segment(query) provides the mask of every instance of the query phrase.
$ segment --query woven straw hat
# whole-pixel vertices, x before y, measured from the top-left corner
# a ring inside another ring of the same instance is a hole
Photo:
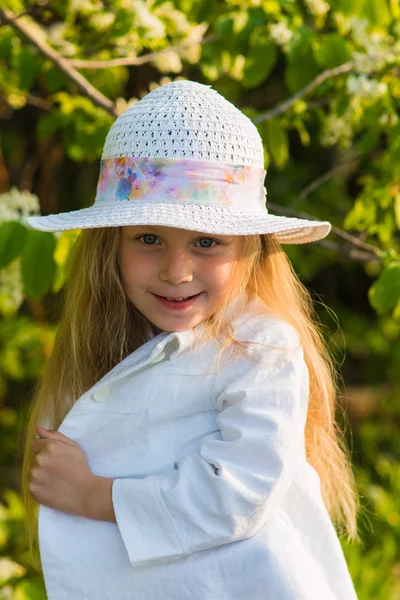
[[[266,199],[264,159],[262,141],[254,124],[238,109],[209,86],[190,81],[179,80],[157,88],[117,118],[107,135],[103,151],[95,201],[91,207],[52,215],[28,218],[28,222],[35,230],[52,231],[130,225],[154,225],[167,226],[220,235],[274,234],[281,243],[308,243],[324,238],[332,229],[328,221],[315,221],[269,214],[265,204]]]

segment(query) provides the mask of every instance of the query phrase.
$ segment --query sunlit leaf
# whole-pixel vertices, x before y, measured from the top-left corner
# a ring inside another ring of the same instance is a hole
[[[258,36],[256,40],[245,58],[245,62],[243,72],[243,85],[247,88],[251,88],[256,87],[266,80],[273,68],[276,62],[278,54],[276,46],[274,42],[266,36]]]
[[[20,255],[23,249],[27,233],[27,229],[19,221],[9,221],[7,222],[0,223],[0,268],[3,268],[11,262],[18,256]]]
[[[369,299],[372,307],[380,313],[387,311],[394,308],[400,300],[400,262],[398,262],[390,265],[384,269],[380,277],[374,282],[369,291]]]
[[[46,600],[47,596],[44,587],[32,582],[26,580],[17,584],[13,597],[13,600]]]
[[[325,69],[329,69],[351,60],[352,56],[347,44],[343,37],[337,34],[328,34],[323,37],[319,46],[315,49],[314,54],[317,64]]]
[[[289,145],[287,133],[281,125],[279,119],[270,119],[267,123],[266,127],[267,135],[267,144],[268,150],[274,161],[279,168],[283,168],[287,162],[289,157]]]
[[[53,257],[56,246],[56,241],[54,235],[50,233],[34,230],[29,230],[22,257],[21,269],[25,294],[34,299],[39,299],[50,289],[53,283],[56,271],[56,265]]]

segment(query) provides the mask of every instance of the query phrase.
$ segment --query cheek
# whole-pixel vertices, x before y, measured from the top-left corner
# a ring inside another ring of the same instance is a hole
[[[229,286],[233,272],[234,261],[229,260],[225,260],[223,261],[217,261],[207,267],[205,271],[205,276],[212,287],[216,290],[223,290]]]
[[[154,266],[152,261],[148,257],[142,256],[139,257],[133,253],[126,252],[121,254],[120,261],[120,266],[122,278],[125,285],[129,287],[131,286],[144,284],[151,278]]]

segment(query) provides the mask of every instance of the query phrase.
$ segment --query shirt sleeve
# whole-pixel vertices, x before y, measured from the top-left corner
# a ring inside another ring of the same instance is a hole
[[[179,468],[170,474],[149,476],[142,479],[115,479],[112,488],[112,499],[117,523],[132,566],[143,567],[166,562],[195,552],[251,537],[265,524],[286,493],[294,474],[297,459],[304,455],[304,431],[308,400],[308,373],[300,343],[295,349],[275,352],[275,360],[267,366],[249,359],[247,367],[220,390],[217,399],[218,414],[217,419],[221,439],[205,437],[198,452],[189,453],[180,461]]]

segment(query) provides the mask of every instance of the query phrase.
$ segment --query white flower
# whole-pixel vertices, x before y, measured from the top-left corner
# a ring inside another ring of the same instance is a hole
[[[26,569],[21,565],[15,562],[8,558],[0,558],[0,585],[10,579],[14,577],[20,577],[26,573]]]
[[[317,17],[321,17],[325,16],[330,9],[330,7],[328,3],[323,0],[305,0],[305,2],[310,13]]]
[[[74,56],[76,53],[76,49],[75,45],[70,42],[66,39],[64,37],[67,28],[66,24],[62,23],[56,23],[51,25],[48,29],[48,37],[52,44],[58,48],[64,56]]]
[[[127,5],[128,10],[134,9],[133,11],[136,27],[141,27],[146,30],[146,35],[152,38],[164,38],[166,34],[165,26],[160,19],[149,11],[145,3],[140,0],[133,2],[129,1]]]
[[[23,301],[23,287],[20,269],[20,258],[18,258],[0,270],[0,312],[6,316],[15,314]],[[0,563],[0,579],[1,577],[1,570],[5,568],[5,565]]]
[[[115,20],[115,15],[110,12],[105,12],[101,13],[95,13],[92,15],[90,17],[91,24],[95,27],[101,30],[105,30],[109,29]]]
[[[351,146],[351,144],[353,133],[350,120],[348,116],[339,117],[335,114],[329,114],[326,118],[323,124],[323,128],[320,139],[323,146],[328,147],[338,144],[343,148],[347,148]]]
[[[398,114],[394,113],[383,112],[378,119],[379,124],[383,126],[389,125],[392,126],[396,124],[397,124],[398,120],[399,120],[397,115]]]
[[[103,8],[102,3],[95,0],[70,0],[70,8],[71,12],[79,12],[89,14],[94,10],[100,10]]]
[[[282,45],[286,44],[292,39],[293,33],[287,26],[283,21],[275,24],[271,24],[269,27],[270,34],[273,39],[278,45]]]
[[[370,38],[367,32],[368,24],[368,19],[361,19],[354,16],[349,19],[349,23],[352,34],[353,40],[363,47],[367,46]]]
[[[350,93],[358,96],[363,99],[368,100],[368,104],[372,104],[387,92],[387,84],[384,82],[380,82],[377,80],[368,78],[365,74],[357,75],[351,74],[347,80],[347,89]]]
[[[389,122],[389,115],[387,112],[383,112],[378,119],[379,124],[383,126],[387,125]]]
[[[180,73],[182,70],[182,63],[180,57],[177,53],[169,51],[164,53],[153,61],[154,64],[159,71],[163,73],[169,72],[176,73]]]
[[[9,585],[8,585],[1,588],[0,589],[0,600],[13,600],[15,597],[13,588]]]
[[[40,209],[38,197],[25,190],[21,191],[14,187],[7,192],[0,194],[0,222],[16,220],[24,224],[26,223],[26,217],[33,214],[38,214]]]

